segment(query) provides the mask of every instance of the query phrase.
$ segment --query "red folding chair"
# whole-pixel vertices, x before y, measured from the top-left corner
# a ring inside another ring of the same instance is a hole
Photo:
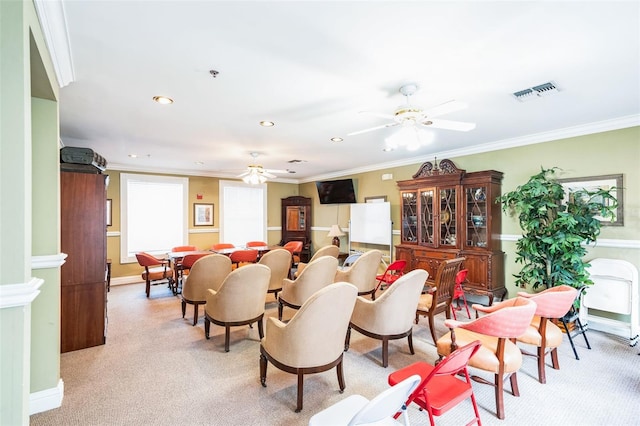
[[[404,274],[404,269],[406,265],[406,260],[397,260],[389,265],[383,274],[375,276],[378,281],[375,291],[377,292],[380,287],[383,283],[389,286],[395,282],[399,278]]]
[[[480,416],[467,367],[469,360],[481,347],[481,340],[476,340],[454,351],[444,358],[435,366],[423,361],[412,364],[389,375],[388,383],[392,386],[413,375],[419,375],[422,380],[404,405],[408,406],[413,402],[423,409],[427,411],[431,426],[435,425],[433,416],[440,416],[467,398],[471,399],[475,417],[465,425],[477,424],[481,425]],[[395,418],[399,417],[400,413],[396,413]]]
[[[457,273],[456,278],[456,282],[454,288],[453,301],[457,301],[457,307],[452,302],[451,309],[454,320],[457,320],[456,315],[456,310],[461,310],[462,308],[460,305],[459,300],[462,299],[465,308],[469,319],[471,319],[470,313],[462,284],[466,279],[468,273],[468,269],[462,269]]]

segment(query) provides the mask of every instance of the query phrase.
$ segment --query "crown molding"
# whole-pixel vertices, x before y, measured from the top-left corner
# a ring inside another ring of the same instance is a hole
[[[43,35],[51,58],[60,89],[75,81],[75,76],[66,19],[63,2],[60,0],[33,0],[38,17]]]

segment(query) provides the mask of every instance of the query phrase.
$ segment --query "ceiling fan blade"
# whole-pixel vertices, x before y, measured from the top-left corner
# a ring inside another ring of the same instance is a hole
[[[236,177],[240,178],[246,176],[250,174],[250,171],[248,170],[244,172],[237,176]]]
[[[476,123],[456,121],[439,119],[435,119],[431,120],[427,120],[421,123],[422,125],[427,127],[443,129],[461,131],[470,131],[476,127]]]
[[[387,119],[392,120],[394,119],[394,115],[390,114],[380,113],[376,112],[364,111],[360,111],[361,114],[364,114],[373,116]]]
[[[460,101],[452,100],[431,108],[424,110],[424,115],[429,118],[434,117],[457,111],[468,108],[468,104]]]
[[[270,169],[264,169],[264,171],[269,173],[276,174],[287,174],[291,172],[288,170]]]
[[[276,175],[270,173],[265,170],[261,173],[260,174],[262,175],[266,177],[266,178],[273,179],[277,177]]]
[[[360,134],[380,129],[398,126],[400,124],[395,122],[394,123],[390,123],[383,125],[358,131],[352,132],[348,134],[347,135],[347,136],[351,136]]]

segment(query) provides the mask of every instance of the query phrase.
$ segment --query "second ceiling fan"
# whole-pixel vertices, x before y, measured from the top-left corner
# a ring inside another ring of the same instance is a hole
[[[466,103],[453,100],[425,110],[410,103],[410,97],[418,91],[418,86],[415,84],[408,84],[400,87],[399,92],[406,97],[406,105],[400,106],[391,114],[368,112],[363,113],[392,120],[392,122],[382,125],[349,133],[348,136],[356,135],[376,130],[395,127],[397,126],[421,128],[435,128],[460,131],[469,131],[476,127],[475,123],[448,120],[439,119],[435,117],[463,109],[469,107]]]

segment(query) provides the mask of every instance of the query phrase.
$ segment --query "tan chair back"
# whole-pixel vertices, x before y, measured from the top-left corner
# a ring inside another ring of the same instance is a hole
[[[281,291],[283,280],[289,276],[292,255],[288,250],[282,249],[276,249],[268,252],[263,255],[258,263],[269,267],[271,271],[271,276],[269,286],[269,292]]]
[[[200,301],[204,302],[209,289],[218,290],[224,280],[231,272],[231,261],[227,256],[216,254],[212,254],[200,258],[193,263],[189,275],[183,278],[182,296],[189,301]]]
[[[327,365],[342,356],[344,348],[344,340],[357,295],[357,290],[352,284],[342,282],[328,285],[311,295],[290,321],[286,324],[272,317],[268,319],[266,329],[266,337],[262,339],[262,344],[265,350],[274,358],[289,367],[304,368]]]
[[[316,292],[326,286],[332,283],[337,269],[338,261],[335,257],[324,256],[308,264],[307,266],[295,281],[288,279],[283,279],[283,288],[280,297],[290,304],[300,306]]]
[[[239,322],[258,317],[264,313],[266,296],[271,272],[268,266],[257,264],[248,264],[229,273],[217,291],[213,290],[208,291],[205,310],[206,314],[217,321],[230,323]]]
[[[358,295],[371,294],[375,291],[377,282],[376,277],[378,273],[378,269],[382,258],[382,254],[380,250],[370,250],[361,255],[351,266],[341,270],[337,270],[334,278],[334,282],[344,281],[354,284],[358,289]]]
[[[329,256],[333,257],[338,258],[340,251],[339,247],[332,245],[322,247],[316,251],[310,260],[310,262],[324,256]],[[302,271],[309,263],[299,262],[297,266],[297,269],[294,276],[296,277],[299,276]]]

